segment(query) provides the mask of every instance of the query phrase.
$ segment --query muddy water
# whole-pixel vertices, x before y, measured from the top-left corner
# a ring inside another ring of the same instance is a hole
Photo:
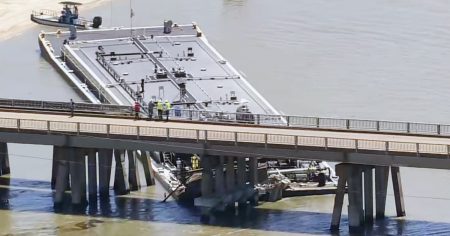
[[[360,1],[346,0],[337,2],[296,0],[277,1],[261,0],[161,1],[133,0],[134,15],[133,26],[160,25],[163,19],[171,19],[180,23],[197,21],[212,44],[236,67],[247,75],[249,81],[276,107],[285,113],[314,116],[379,119],[450,123],[450,83],[448,83],[450,54],[450,3],[443,0]],[[108,235],[291,235],[295,234],[316,235],[331,234],[328,230],[334,196],[297,197],[263,205],[240,215],[229,213],[218,216],[208,224],[200,221],[198,210],[178,205],[174,202],[160,203],[164,193],[160,186],[150,187],[126,197],[112,197],[109,202],[95,205],[83,210],[73,209],[68,205],[62,209],[54,209],[49,185],[51,148],[42,146],[10,145],[12,180],[2,179],[0,185],[0,234],[85,235],[89,234]],[[402,175],[407,216],[402,219],[391,217],[366,229],[366,235],[399,235],[450,234],[450,171],[402,168]],[[17,37],[0,42],[0,97],[55,100],[81,100],[70,85],[59,76],[39,55],[36,36],[43,27],[36,26]],[[117,1],[83,13],[87,16],[103,15],[105,24],[129,26],[128,1]],[[387,202],[387,215],[395,216],[391,190]],[[341,235],[348,235],[345,215]]]

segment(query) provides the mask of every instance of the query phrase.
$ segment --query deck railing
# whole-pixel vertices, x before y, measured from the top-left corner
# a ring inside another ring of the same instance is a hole
[[[312,148],[324,150],[334,149],[341,150],[348,150],[356,152],[373,151],[391,153],[405,153],[409,155],[420,156],[428,154],[445,156],[447,159],[450,155],[450,146],[445,144],[401,142],[359,139],[322,137],[290,135],[271,133],[262,133],[242,132],[196,129],[173,128],[131,125],[122,125],[106,123],[72,122],[48,120],[19,119],[9,118],[0,118],[0,129],[5,129],[13,132],[26,133],[64,134],[88,136],[102,136],[110,138],[131,139],[135,140],[144,139],[152,139],[166,141],[174,141],[182,139],[194,143],[208,143],[218,141],[225,145],[235,145],[239,146],[252,145],[258,145],[262,147],[268,148],[276,144],[278,148],[283,148],[296,149],[300,147]]]
[[[233,123],[241,123],[265,126],[282,127],[307,128],[358,131],[410,134],[445,136],[450,136],[450,125],[440,124],[433,124],[409,122],[384,121],[370,120],[347,119],[327,118],[299,116],[273,115],[260,114],[232,113],[212,111],[203,111],[191,109],[180,109],[174,108],[169,113],[170,119],[181,120],[189,120],[203,122],[224,123],[228,124]],[[70,102],[37,101],[33,100],[6,99],[0,99],[0,107],[25,108],[70,111]],[[105,104],[75,103],[75,111],[131,114],[133,110],[132,106],[125,106]],[[146,107],[142,110],[148,111]],[[154,115],[156,118],[156,109]]]

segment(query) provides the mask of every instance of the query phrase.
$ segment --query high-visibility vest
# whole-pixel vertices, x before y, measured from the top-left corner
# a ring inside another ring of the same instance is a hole
[[[157,104],[157,110],[163,110],[163,106],[162,102],[158,101]]]
[[[166,110],[170,110],[171,109],[171,105],[170,102],[166,102],[165,104],[165,108]]]

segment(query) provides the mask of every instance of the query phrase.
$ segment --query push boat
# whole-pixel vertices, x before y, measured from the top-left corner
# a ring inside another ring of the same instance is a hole
[[[32,11],[31,17],[31,21],[32,21],[38,24],[56,27],[66,28],[72,26],[78,29],[84,30],[89,29],[95,29],[99,28],[102,23],[102,18],[99,16],[94,17],[92,21],[86,19],[79,16],[79,11],[78,7],[83,4],[81,3],[69,1],[63,1],[59,3],[64,6],[60,12],[53,10],[44,9]]]

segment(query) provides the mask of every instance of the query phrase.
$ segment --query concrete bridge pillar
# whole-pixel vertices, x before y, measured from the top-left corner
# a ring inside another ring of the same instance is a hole
[[[216,166],[215,169],[215,179],[214,177],[215,183],[215,193],[216,195],[220,195],[224,194],[226,190],[225,187],[224,168],[224,157],[222,156],[220,156]]]
[[[369,224],[373,224],[373,199],[374,195],[373,188],[373,169],[375,169],[375,191],[376,213],[376,218],[383,218],[385,214],[386,197],[389,172],[389,167],[379,166],[369,166],[345,163],[336,165],[336,172],[339,178],[335,199],[331,224],[331,229],[335,230],[339,229],[343,202],[346,186],[348,186],[348,216],[349,226],[351,230],[357,230],[361,228],[364,223]],[[392,175],[397,212],[398,216],[405,216],[400,177],[400,173],[398,167],[392,167]]]
[[[98,170],[99,172],[98,176],[99,180],[99,190],[100,198],[105,199],[109,197],[109,192],[111,173],[111,167],[112,163],[113,151],[112,149],[99,149],[98,152],[98,160],[99,166]]]
[[[202,174],[201,189],[202,197],[211,197],[213,194],[213,181],[212,162],[211,157],[205,155],[201,157]]]
[[[116,165],[115,175],[114,182],[114,187],[115,193],[119,195],[123,195],[129,193],[130,189],[129,190],[128,176],[126,172],[125,165],[125,151],[123,150],[114,150],[114,154]]]
[[[87,150],[88,160],[88,185],[89,199],[91,199],[95,200],[97,197],[97,187],[98,189],[97,182],[97,150],[95,149],[89,149]]]
[[[7,143],[4,142],[0,142],[0,176],[10,174],[10,170],[9,157]]]
[[[129,180],[129,186],[131,191],[136,191],[140,189],[140,182],[138,165],[137,158],[137,151],[132,150],[128,150],[127,152],[128,156],[129,177],[128,182]]]
[[[387,192],[389,173],[389,167],[383,166],[378,166],[376,167],[375,168],[375,177],[376,207],[376,217],[377,219],[381,219],[385,217],[385,209]]]
[[[69,167],[71,186],[72,204],[77,205],[83,205],[87,203],[86,198],[86,153],[84,149],[78,148],[69,148],[70,163]]]
[[[51,189],[55,189],[55,187],[58,171],[59,161],[60,163],[61,157],[65,154],[62,152],[64,152],[63,148],[58,146],[53,146],[53,150],[52,167],[51,185]]]
[[[226,158],[226,189],[229,193],[230,192],[234,189],[236,184],[235,177],[235,170],[234,157],[229,156],[229,157]]]
[[[55,178],[55,191],[54,202],[55,204],[59,204],[63,202],[64,195],[65,191],[68,187],[69,181],[69,173],[70,153],[70,148],[68,147],[54,147],[58,150],[55,156],[55,153],[54,156],[57,160],[55,163],[56,167],[56,174],[54,180]]]
[[[147,186],[150,186],[155,184],[155,180],[154,179],[152,165],[150,152],[146,151],[141,151],[139,158],[143,166],[146,183]]]
[[[399,167],[396,167],[392,166],[391,168],[392,178],[394,193],[396,208],[397,215],[398,217],[402,217],[406,215],[405,210],[402,187]]]

